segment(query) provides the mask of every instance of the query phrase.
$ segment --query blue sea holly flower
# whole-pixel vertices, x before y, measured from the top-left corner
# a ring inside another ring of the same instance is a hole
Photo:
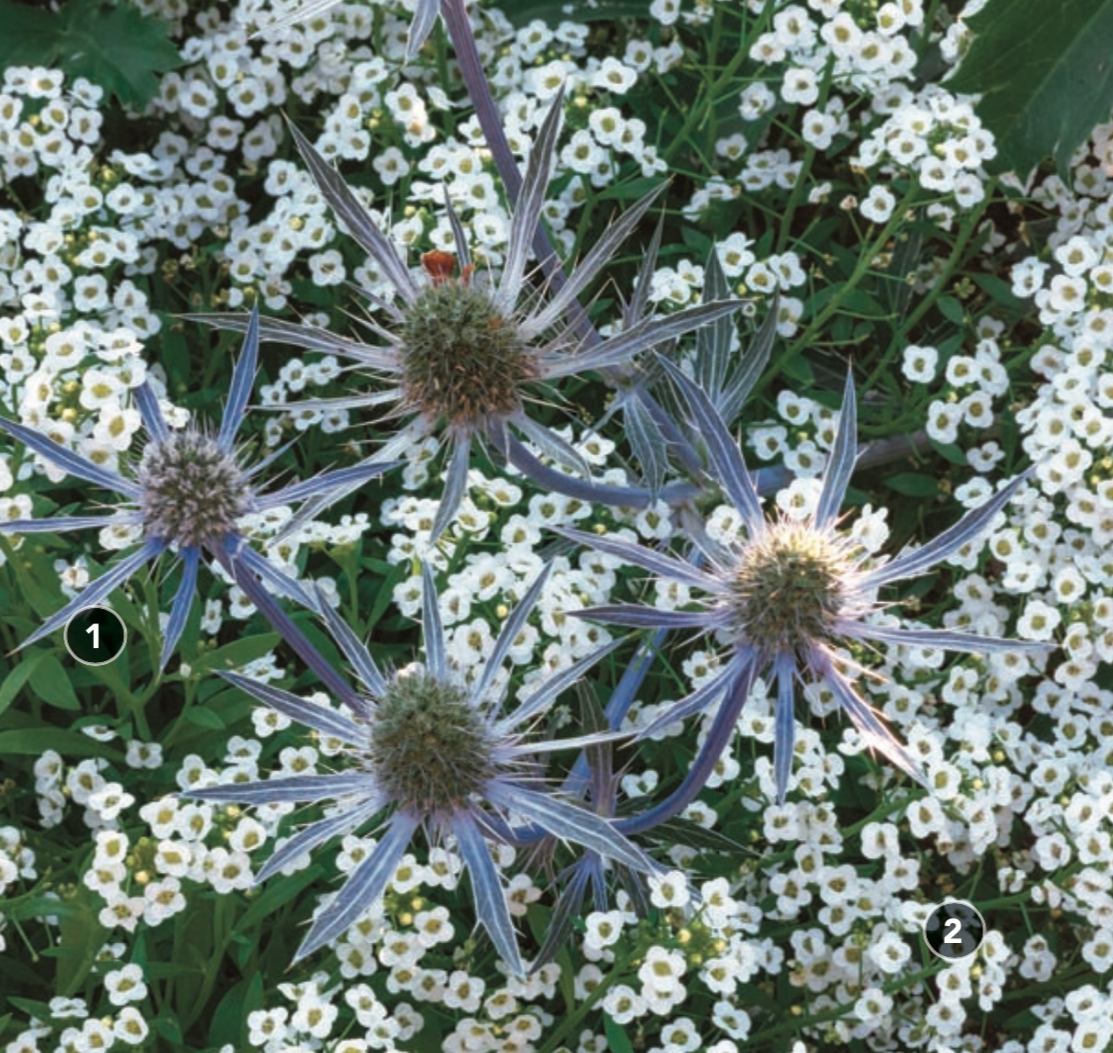
[[[625,362],[640,352],[731,314],[741,305],[737,300],[706,302],[663,317],[647,316],[608,339],[584,342],[568,319],[578,311],[578,300],[651,206],[661,188],[653,190],[603,230],[571,274],[559,285],[532,282],[528,258],[545,199],[563,117],[561,89],[548,110],[530,154],[520,196],[513,211],[504,264],[499,276],[476,272],[463,228],[445,199],[458,252],[425,254],[422,274],[412,274],[392,242],[382,234],[354,193],[295,127],[290,130],[326,201],[394,287],[395,299],[376,302],[382,321],[368,324],[380,342],[373,347],[312,327],[265,318],[261,324],[261,336],[343,356],[366,368],[389,386],[371,394],[305,401],[298,405],[320,409],[394,406],[388,416],[406,421],[372,458],[391,461],[433,435],[450,447],[445,489],[432,531],[434,540],[450,522],[465,493],[472,444],[482,441],[547,488],[559,474],[544,468],[521,440],[527,440],[555,462],[584,477],[591,473],[586,462],[569,443],[529,415],[530,403],[552,400],[551,382]],[[243,330],[246,315],[191,315],[217,327]]]
[[[157,398],[145,380],[134,393],[148,439],[137,462],[122,473],[100,466],[25,425],[0,417],[0,427],[39,455],[89,483],[123,495],[110,514],[5,521],[0,524],[2,533],[20,534],[123,527],[140,531],[140,548],[120,560],[26,638],[21,646],[32,644],[67,623],[77,611],[102,601],[143,567],[159,560],[166,552],[174,552],[182,563],[182,575],[165,631],[159,667],[163,670],[185,627],[203,554],[221,566],[240,584],[261,579],[266,587],[316,608],[317,600],[300,584],[250,547],[245,517],[341,492],[386,470],[390,464],[367,464],[331,472],[265,494],[255,479],[274,457],[247,467],[234,442],[245,415],[256,371],[259,336],[259,318],[253,313],[234,371],[227,405],[217,434],[197,423],[174,431],[165,422]]]
[[[868,616],[886,607],[875,598],[880,587],[921,574],[985,532],[1024,480],[1019,476],[939,537],[888,562],[872,563],[851,536],[839,530],[839,512],[856,460],[856,410],[853,380],[848,376],[839,425],[814,512],[805,521],[766,518],[740,449],[704,391],[670,362],[661,359],[705,448],[712,475],[741,518],[740,536],[724,545],[695,534],[696,551],[689,562],[626,541],[561,529],[558,533],[684,585],[703,595],[687,610],[663,610],[635,605],[604,605],[577,612],[577,616],[638,628],[695,630],[723,634],[731,645],[720,672],[641,731],[641,737],[652,736],[668,725],[719,704],[714,723],[686,780],[674,796],[640,816],[618,823],[628,835],[647,828],[683,808],[697,793],[725,746],[756,678],[771,675],[776,686],[774,765],[778,799],[784,801],[793,755],[795,682],[804,674],[827,687],[865,739],[909,775],[923,781],[915,761],[856,690],[837,649],[844,643],[895,644],[985,654],[993,652],[1045,652],[1047,646],[946,629],[889,627],[872,623]]]
[[[233,673],[224,676],[262,702],[317,731],[344,741],[349,766],[343,771],[200,788],[186,793],[201,800],[250,804],[334,801],[328,816],[304,828],[275,852],[256,878],[260,882],[334,836],[353,833],[372,821],[380,833],[377,845],[315,919],[298,952],[298,960],[340,936],[380,898],[419,826],[431,841],[452,840],[470,874],[477,915],[502,958],[518,976],[524,971],[501,880],[488,850],[488,842],[516,843],[512,822],[520,821],[638,872],[656,872],[657,865],[608,821],[572,800],[544,788],[535,766],[539,754],[591,745],[613,736],[590,735],[574,739],[536,740],[527,731],[559,695],[615,645],[608,646],[549,677],[507,714],[503,714],[507,686],[495,684],[501,667],[543,591],[549,574],[546,567],[505,623],[488,658],[470,681],[450,663],[431,570],[423,567],[423,612],[424,664],[385,674],[349,627],[324,604],[320,605],[330,631],[359,677],[361,692],[345,686],[338,697],[353,717],[309,703],[282,690]]]

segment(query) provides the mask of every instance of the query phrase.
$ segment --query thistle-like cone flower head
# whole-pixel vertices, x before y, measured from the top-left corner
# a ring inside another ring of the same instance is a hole
[[[0,427],[38,454],[85,481],[114,491],[124,496],[109,516],[74,516],[0,522],[0,531],[8,533],[57,532],[90,528],[125,528],[140,534],[140,549],[120,561],[22,642],[25,647],[66,624],[77,611],[103,601],[138,570],[174,550],[183,563],[182,578],[165,632],[160,664],[164,668],[186,624],[203,554],[237,576],[254,575],[271,588],[315,608],[318,602],[303,586],[250,548],[244,519],[249,515],[341,492],[389,468],[388,464],[370,464],[330,473],[265,494],[254,479],[270,462],[266,460],[247,468],[234,442],[245,415],[256,369],[259,336],[257,315],[251,315],[244,346],[234,370],[230,393],[219,431],[215,435],[196,424],[174,432],[165,422],[157,398],[145,381],[134,393],[149,438],[135,469],[118,472],[99,466],[25,425],[0,418]]]
[[[504,960],[520,976],[524,970],[501,883],[486,842],[514,842],[513,823],[519,816],[534,827],[638,871],[654,871],[655,864],[603,817],[543,787],[535,771],[538,756],[557,749],[578,748],[602,741],[600,736],[546,741],[526,740],[527,727],[611,647],[549,677],[507,715],[502,713],[506,687],[496,687],[497,674],[540,596],[549,572],[543,572],[503,627],[491,654],[472,681],[465,680],[449,662],[431,572],[424,568],[424,664],[386,675],[347,625],[322,603],[330,630],[363,683],[361,693],[348,689],[340,696],[354,720],[273,687],[230,673],[227,678],[278,711],[346,744],[350,768],[336,774],[291,777],[197,789],[188,794],[207,800],[254,804],[335,800],[337,807],[328,817],[302,830],[276,852],[257,877],[261,881],[331,837],[355,831],[374,819],[383,830],[378,844],[316,919],[298,953],[300,959],[343,933],[380,897],[419,826],[433,839],[451,837],[471,876],[477,914]]]
[[[561,127],[563,91],[557,93],[533,146],[511,224],[504,266],[498,276],[476,272],[463,228],[446,200],[457,249],[455,255],[439,251],[424,255],[422,272],[414,276],[351,190],[295,127],[291,132],[325,198],[394,288],[394,299],[378,303],[385,320],[371,325],[380,342],[372,347],[310,327],[270,320],[262,322],[261,335],[344,356],[363,366],[388,385],[387,390],[366,395],[300,403],[318,408],[396,405],[390,416],[408,420],[374,457],[391,460],[431,435],[439,438],[451,448],[445,491],[432,533],[437,537],[454,515],[465,492],[472,442],[485,441],[528,473],[536,460],[518,436],[526,439],[559,464],[585,477],[590,470],[577,451],[552,431],[531,419],[529,405],[547,397],[546,386],[562,378],[623,363],[638,353],[731,314],[741,304],[734,300],[706,302],[661,318],[643,317],[606,340],[584,342],[577,336],[572,321],[579,317],[578,296],[585,291],[651,206],[660,188],[649,193],[606,228],[566,280],[535,285],[526,267],[540,218]],[[223,328],[243,329],[246,316],[204,315],[193,317]],[[538,481],[549,486],[551,477],[538,474]]]
[[[783,800],[789,782],[794,740],[794,683],[803,671],[827,686],[868,743],[913,777],[921,778],[913,758],[884,725],[841,668],[835,648],[856,641],[894,643],[983,654],[993,652],[1044,652],[1046,646],[949,630],[898,628],[874,624],[867,617],[882,608],[876,598],[879,587],[919,574],[947,558],[985,531],[1024,479],[1018,477],[940,537],[887,563],[871,565],[864,550],[838,528],[838,514],[855,462],[856,407],[852,380],[848,377],[838,431],[814,513],[802,522],[766,519],[740,450],[705,393],[675,366],[662,360],[686,407],[695,433],[702,439],[713,476],[740,517],[744,529],[732,543],[720,544],[695,536],[703,551],[690,563],[621,540],[564,530],[560,533],[703,593],[694,610],[667,610],[621,605],[585,609],[580,616],[634,627],[694,629],[719,632],[730,641],[731,652],[718,675],[672,707],[640,734],[648,737],[677,720],[723,702],[702,749],[717,758],[727,743],[733,724],[756,678],[771,672],[777,686],[774,763],[778,796]]]
[[[218,547],[222,539],[236,531],[238,521],[252,509],[255,495],[246,474],[240,467],[234,452],[224,450],[214,438],[192,425],[181,431],[169,433],[162,439],[148,441],[134,475],[141,491],[137,502],[146,534],[185,548]]]

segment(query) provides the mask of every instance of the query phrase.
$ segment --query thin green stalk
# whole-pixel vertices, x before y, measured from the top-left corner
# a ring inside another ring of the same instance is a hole
[[[905,220],[905,211],[914,205],[920,189],[913,183],[898,203],[887,222],[875,238],[864,249],[851,275],[793,343],[781,354],[776,356],[758,385],[763,388],[784,371],[785,367],[815,342],[818,335],[831,317],[837,314],[843,307],[846,301],[870,271],[875,259]]]
[[[779,231],[774,252],[779,254],[785,251],[791,231],[794,215],[803,198],[816,153],[816,148],[813,143],[807,141],[800,169],[779,223]],[[833,78],[834,64],[834,56],[830,55],[825,65],[816,109],[823,110],[828,102]]]
[[[914,327],[947,289],[950,278],[965,255],[966,248],[989,204],[997,181],[991,180],[986,189],[986,196],[977,207],[967,223],[964,223],[942,270],[934,281],[931,289],[904,321],[898,333],[898,341],[903,342]]]
[[[587,997],[577,1004],[575,1010],[564,1018],[555,1031],[538,1049],[537,1053],[551,1053],[559,1047],[565,1037],[579,1028],[589,1013],[621,976],[625,975],[628,968],[634,961],[645,953],[646,948],[639,945],[635,950],[616,960],[609,974],[603,978]]]

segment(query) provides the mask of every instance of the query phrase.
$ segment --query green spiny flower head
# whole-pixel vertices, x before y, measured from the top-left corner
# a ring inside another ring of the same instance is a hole
[[[401,670],[387,684],[386,692],[375,702],[375,718],[369,730],[369,740],[363,759],[364,766],[374,773],[383,791],[403,809],[426,816],[437,816],[464,808],[496,773],[497,744],[489,722],[471,702],[468,691],[450,680],[435,677],[423,668]]]
[[[705,392],[672,362],[660,360],[679,392],[695,434],[702,440],[714,477],[740,520],[740,535],[725,544],[697,534],[698,559],[690,562],[619,539],[563,529],[558,533],[703,593],[694,610],[672,610],[620,604],[583,609],[578,616],[637,628],[718,631],[730,642],[729,654],[717,674],[640,731],[640,737],[653,736],[675,720],[718,706],[694,770],[727,747],[736,720],[758,676],[769,676],[776,686],[774,768],[778,799],[783,801],[790,782],[795,732],[793,708],[796,681],[804,676],[827,687],[870,746],[877,748],[902,770],[924,782],[918,762],[883,723],[847,675],[841,649],[848,645],[884,643],[987,654],[997,652],[1046,653],[1046,646],[950,629],[893,626],[875,618],[887,605],[877,599],[881,587],[922,573],[982,535],[1025,479],[1018,477],[940,536],[891,560],[870,558],[853,536],[839,529],[839,513],[856,461],[856,400],[851,374],[847,378],[837,432],[814,509],[803,520],[767,519],[739,446]],[[646,829],[670,815],[668,800],[640,815],[636,829]],[[699,789],[693,782],[672,795],[678,801]]]
[[[844,536],[815,529],[808,524],[785,519],[771,522],[766,530],[739,547],[737,561],[727,572],[728,587],[721,600],[729,632],[767,654],[786,653],[801,654],[816,641],[835,642],[839,620],[847,615],[846,607],[854,601],[856,568],[852,549]]]
[[[110,470],[85,458],[25,424],[0,417],[0,428],[43,458],[88,483],[122,495],[106,515],[79,515],[7,521],[0,524],[2,533],[59,532],[82,529],[126,528],[139,534],[139,549],[123,558],[22,641],[26,647],[66,624],[79,609],[98,604],[139,570],[170,553],[184,568],[165,631],[159,669],[164,668],[186,625],[202,559],[212,560],[261,605],[275,592],[291,596],[313,608],[317,601],[297,580],[269,562],[250,546],[250,527],[243,519],[252,514],[331,497],[386,470],[390,465],[367,464],[363,469],[342,469],[269,491],[260,481],[260,472],[271,464],[271,457],[248,466],[236,444],[236,436],[246,416],[257,365],[259,334],[258,314],[250,315],[242,351],[236,362],[219,427],[210,431],[194,424],[182,430],[170,429],[154,391],[146,380],[132,392],[148,439],[138,463],[128,461],[123,471]]]
[[[404,309],[398,336],[402,370],[401,383],[407,401],[430,423],[443,421],[455,432],[479,431],[489,419],[510,417],[521,410],[524,386],[539,380],[540,371],[515,322],[508,318],[485,290],[473,284],[468,269],[459,278],[439,277],[425,287],[413,303]],[[432,264],[426,261],[426,269],[433,275]]]
[[[585,336],[580,299],[647,213],[663,187],[656,187],[599,232],[576,265],[562,278],[554,258],[530,261],[562,127],[564,90],[557,92],[539,128],[512,211],[506,246],[498,272],[476,274],[466,233],[447,196],[444,201],[456,252],[433,251],[422,257],[422,269],[411,268],[353,191],[304,136],[292,126],[291,135],[334,214],[369,254],[388,289],[371,294],[376,314],[366,322],[378,341],[366,344],[313,327],[275,319],[262,323],[262,336],[345,356],[386,387],[368,393],[299,402],[305,408],[393,406],[388,415],[403,422],[371,459],[391,461],[433,437],[449,451],[445,488],[431,534],[435,541],[455,515],[467,490],[471,453],[475,445],[487,445],[547,489],[552,487],[552,472],[526,445],[585,480],[592,471],[583,456],[561,434],[531,417],[531,405],[558,395],[561,379],[621,365],[640,353],[730,315],[741,303],[730,299],[702,303],[661,317],[640,315],[604,340],[593,332]],[[242,329],[248,324],[244,315],[192,316],[223,328]]]
[[[535,773],[538,754],[598,744],[610,735],[537,740],[528,729],[549,710],[560,693],[615,647],[613,643],[540,681],[526,700],[506,707],[509,683],[498,674],[541,596],[550,572],[546,567],[505,622],[489,657],[467,678],[450,661],[431,568],[423,567],[424,662],[387,676],[358,637],[325,602],[319,605],[330,632],[364,685],[358,692],[339,678],[338,695],[356,719],[271,686],[230,672],[225,678],[283,714],[344,743],[349,768],[322,775],[302,775],[188,790],[189,796],[211,801],[235,801],[253,804],[336,801],[329,815],[300,831],[277,849],[257,876],[260,882],[333,836],[356,832],[371,822],[380,830],[377,845],[315,920],[298,954],[299,958],[343,934],[381,895],[419,828],[431,839],[451,839],[471,876],[478,918],[516,976],[524,973],[501,878],[489,852],[489,842],[517,843],[512,821],[519,817],[543,832],[639,872],[658,871],[656,864],[603,817],[545,786]],[[338,677],[307,639],[299,651],[322,680],[331,683]]]
[[[253,493],[245,473],[240,469],[232,452],[221,448],[215,439],[199,429],[191,427],[180,432],[171,432],[161,440],[148,442],[137,469],[137,481],[142,489],[138,502],[147,535],[181,546],[210,546],[237,529],[237,521],[252,508]]]

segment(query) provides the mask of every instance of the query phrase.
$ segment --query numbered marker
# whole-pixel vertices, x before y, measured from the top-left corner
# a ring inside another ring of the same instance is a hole
[[[66,625],[64,638],[67,649],[74,658],[83,664],[91,666],[106,665],[120,656],[126,643],[126,628],[120,616],[108,607],[90,606],[77,612]]]
[[[955,960],[974,954],[980,946],[986,933],[986,927],[983,917],[975,907],[964,901],[952,901],[936,907],[926,919],[923,926],[924,938],[933,953],[944,959]]]

